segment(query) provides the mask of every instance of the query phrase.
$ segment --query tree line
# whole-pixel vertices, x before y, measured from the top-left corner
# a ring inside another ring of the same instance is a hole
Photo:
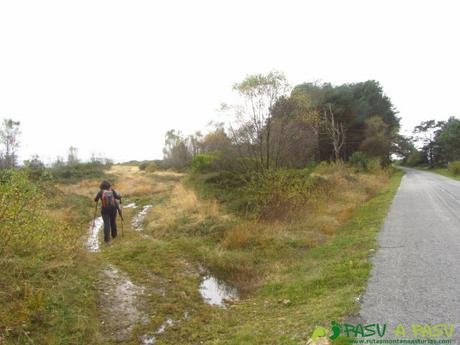
[[[69,146],[66,159],[59,156],[51,163],[47,167],[38,155],[33,155],[28,159],[23,161],[22,164],[18,161],[18,153],[20,145],[20,139],[21,133],[20,126],[20,122],[5,118],[0,126],[0,169],[6,170],[9,169],[27,169],[30,177],[34,179],[48,180],[52,179],[63,180],[72,180],[93,177],[100,177],[105,175],[105,171],[110,168],[113,163],[113,160],[103,157],[98,157],[93,154],[89,161],[82,161],[78,156],[78,149],[73,146]]]
[[[396,144],[398,153],[402,158],[402,163],[411,166],[444,167],[455,162],[460,161],[460,120],[452,116],[446,121],[441,121],[431,120],[423,121],[413,129],[411,136],[401,136]]]
[[[166,133],[164,151],[164,165],[176,168],[183,168],[187,166],[199,169],[209,169],[250,170],[263,171],[286,168],[303,168],[312,162],[329,161],[348,161],[356,153],[361,157],[378,159],[382,165],[388,164],[399,140],[400,120],[394,107],[378,82],[372,80],[335,86],[329,83],[304,83],[291,88],[283,74],[277,71],[266,74],[251,75],[233,86],[234,91],[240,95],[241,103],[237,105],[222,105],[221,110],[231,115],[232,120],[226,126],[222,123],[214,124],[212,130],[204,136],[200,131],[187,136],[175,130],[171,130]]]

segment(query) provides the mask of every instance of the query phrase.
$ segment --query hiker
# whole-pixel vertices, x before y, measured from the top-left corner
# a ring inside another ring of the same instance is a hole
[[[101,215],[103,219],[104,225],[104,239],[105,243],[109,243],[110,239],[110,234],[114,239],[117,235],[117,228],[116,221],[117,211],[122,217],[120,206],[117,200],[119,200],[121,204],[121,195],[114,190],[109,182],[104,180],[100,185],[100,190],[95,197],[96,207],[99,200],[101,200]]]

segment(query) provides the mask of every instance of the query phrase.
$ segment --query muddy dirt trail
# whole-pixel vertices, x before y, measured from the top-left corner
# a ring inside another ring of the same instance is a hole
[[[128,236],[124,238],[117,237],[107,248],[102,239],[103,225],[102,217],[98,216],[89,227],[85,245],[89,252],[102,258],[101,270],[98,276],[99,305],[98,304],[101,327],[106,341],[117,343],[136,343],[142,345],[155,344],[169,329],[181,327],[190,317],[190,310],[183,307],[174,317],[158,312],[156,305],[148,302],[155,296],[159,302],[169,297],[175,310],[177,298],[183,298],[187,295],[180,286],[173,286],[170,279],[166,279],[160,268],[154,265],[159,272],[146,271],[132,266],[129,272],[137,277],[133,277],[110,259],[110,255],[105,255],[106,250],[112,250],[115,256],[119,255],[118,251],[127,246],[162,242],[153,236],[156,231],[160,234],[173,221],[184,214],[192,214],[199,222],[210,213],[217,214],[216,204],[208,204],[200,205],[196,195],[181,183],[182,174],[170,172],[159,172],[152,174],[141,173],[137,167],[116,166],[109,172],[117,177],[115,189],[123,195],[124,228]],[[238,291],[212,275],[204,267],[195,267],[185,261],[183,270],[176,273],[192,280],[201,277],[196,285],[194,293],[198,303],[211,305],[215,308],[226,308],[226,302],[238,300]],[[72,188],[86,195],[92,194],[83,187],[90,186],[95,194],[94,184],[82,183]],[[171,297],[178,289],[181,297]],[[153,202],[166,199],[167,202]]]
[[[148,323],[150,318],[145,306],[145,297],[149,293],[145,286],[135,284],[126,273],[108,261],[100,273],[98,281],[99,299],[99,312],[102,329],[106,339],[116,342],[123,342],[131,339],[133,329],[138,325],[144,325]],[[129,190],[128,195],[156,193],[165,190],[166,186],[158,183],[154,185],[145,175],[140,173],[137,167],[125,167],[115,166],[111,171],[121,182],[116,188]],[[101,216],[97,216],[89,226],[86,248],[90,253],[98,253],[105,244],[101,244],[101,234],[103,230],[103,221]],[[131,209],[135,211],[131,219],[127,219],[132,229],[138,231],[142,231],[144,218],[153,205],[145,205],[139,208],[136,203],[132,202],[124,206],[123,209]],[[156,331],[140,337],[139,344],[155,344],[157,336],[165,331],[167,327],[173,324],[173,320],[167,319],[163,325]],[[86,195],[89,193],[82,187],[88,185],[83,183],[76,187]],[[159,286],[156,291],[163,291]]]
[[[145,291],[145,287],[134,284],[126,273],[117,268],[113,264],[107,263],[104,269],[100,272],[98,281],[99,299],[99,309],[102,329],[106,337],[116,342],[126,341],[131,337],[131,333],[136,324],[148,322],[148,314],[142,308]],[[96,253],[100,251],[100,236],[103,226],[103,220],[100,216],[90,225],[87,243],[87,248],[89,252]]]

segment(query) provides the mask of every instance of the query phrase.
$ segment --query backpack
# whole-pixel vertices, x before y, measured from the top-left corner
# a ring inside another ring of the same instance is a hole
[[[103,190],[102,193],[101,200],[102,204],[102,208],[105,210],[115,210],[116,206],[115,194],[114,194],[113,190],[109,189],[111,190]]]

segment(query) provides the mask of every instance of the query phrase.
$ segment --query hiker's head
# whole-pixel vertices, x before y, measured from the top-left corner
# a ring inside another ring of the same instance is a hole
[[[111,184],[107,181],[105,180],[101,182],[100,187],[101,190],[107,190],[111,188]]]

